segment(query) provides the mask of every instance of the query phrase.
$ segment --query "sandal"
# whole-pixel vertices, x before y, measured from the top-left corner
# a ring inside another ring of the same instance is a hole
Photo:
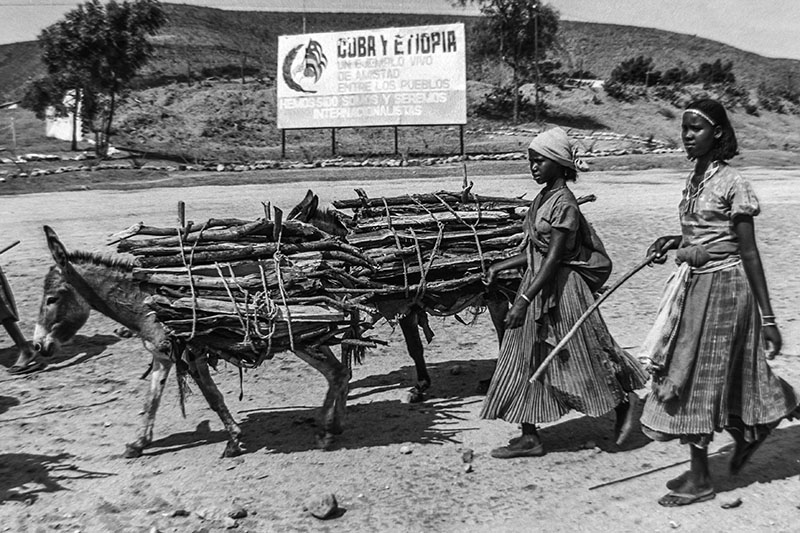
[[[715,498],[716,494],[713,488],[709,488],[696,494],[688,493],[681,493],[672,491],[662,497],[658,501],[659,504],[665,507],[676,507],[683,506],[710,500]]]
[[[46,364],[42,362],[35,359],[33,359],[21,365],[16,364],[8,368],[7,372],[12,375],[21,375],[28,374],[36,372],[45,368]]]

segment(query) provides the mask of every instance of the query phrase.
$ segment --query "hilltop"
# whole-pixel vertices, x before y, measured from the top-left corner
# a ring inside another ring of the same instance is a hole
[[[169,22],[154,39],[156,54],[118,115],[116,144],[149,151],[176,154],[187,159],[208,158],[235,160],[279,157],[280,133],[275,126],[275,74],[278,35],[302,33],[302,16],[297,13],[243,12],[165,3]],[[690,70],[715,59],[733,62],[738,94],[730,107],[744,148],[788,150],[800,146],[800,116],[791,113],[796,105],[784,113],[757,107],[759,85],[792,87],[793,80],[800,80],[800,61],[767,58],[714,41],[660,30],[614,25],[562,21],[558,47],[552,54],[566,72],[581,68],[605,80],[618,63],[637,55],[652,56],[659,71],[680,65]],[[696,86],[666,93],[649,90],[633,101],[623,102],[610,97],[603,89],[548,87],[543,92],[549,107],[545,123],[592,131],[609,131],[656,141],[666,146],[679,147],[678,124],[681,106],[694,97],[708,95],[729,100],[729,94]],[[475,107],[493,87],[508,81],[509,72],[495,63],[479,63],[468,56],[468,99],[467,152],[497,152],[519,150],[541,125],[529,124],[512,125],[509,120],[488,120],[476,116]],[[306,31],[312,33],[367,28],[465,22],[468,37],[478,18],[436,15],[392,14],[306,13]],[[25,81],[43,72],[36,41],[0,46],[0,103],[19,98]],[[400,150],[409,154],[451,154],[457,152],[459,135],[450,128],[402,128]],[[345,129],[336,136],[340,154],[366,156],[391,152],[390,128]],[[288,133],[288,155],[296,159],[311,159],[330,155],[330,134],[324,130]],[[40,137],[43,127],[21,111],[18,124],[29,124],[33,131],[18,131],[18,143],[32,147],[48,145]]]

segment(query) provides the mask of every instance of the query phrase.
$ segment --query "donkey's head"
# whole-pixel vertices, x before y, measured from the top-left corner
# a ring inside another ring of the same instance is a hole
[[[304,199],[290,211],[287,217],[290,220],[298,220],[310,224],[319,229],[329,234],[337,236],[346,236],[354,224],[352,218],[341,212],[331,207],[326,206],[322,207],[319,206],[319,197],[309,189]]]
[[[45,277],[42,298],[34,333],[33,344],[36,352],[48,357],[54,355],[59,350],[61,345],[73,337],[87,321],[90,313],[90,306],[68,282],[64,274],[72,268],[66,250],[51,227],[45,226],[44,230],[46,235],[48,246],[56,262],[50,269]]]

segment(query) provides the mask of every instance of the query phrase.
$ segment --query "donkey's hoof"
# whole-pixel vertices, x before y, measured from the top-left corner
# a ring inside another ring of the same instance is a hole
[[[420,403],[425,401],[426,397],[423,389],[417,386],[415,386],[407,391],[402,399],[403,403]]]
[[[329,451],[334,448],[335,440],[335,436],[330,432],[324,432],[326,433],[316,435],[316,447],[325,451]]]
[[[139,445],[135,444],[126,444],[125,451],[123,454],[123,458],[137,458],[143,456],[143,447]]]
[[[245,453],[246,453],[246,450],[242,444],[238,442],[228,442],[222,454],[222,458],[227,458],[236,457]]]

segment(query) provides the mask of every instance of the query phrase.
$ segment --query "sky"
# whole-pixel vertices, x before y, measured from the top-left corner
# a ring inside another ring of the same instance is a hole
[[[551,0],[545,2],[557,8],[564,20],[608,23],[657,28],[711,39],[769,57],[800,59],[800,0]],[[450,0],[185,0],[180,3],[227,9],[284,11],[406,12],[448,14],[478,14],[474,1],[467,9],[451,7]],[[62,18],[63,14],[80,4],[76,0],[0,0],[0,44],[30,40],[34,40],[42,29]]]

